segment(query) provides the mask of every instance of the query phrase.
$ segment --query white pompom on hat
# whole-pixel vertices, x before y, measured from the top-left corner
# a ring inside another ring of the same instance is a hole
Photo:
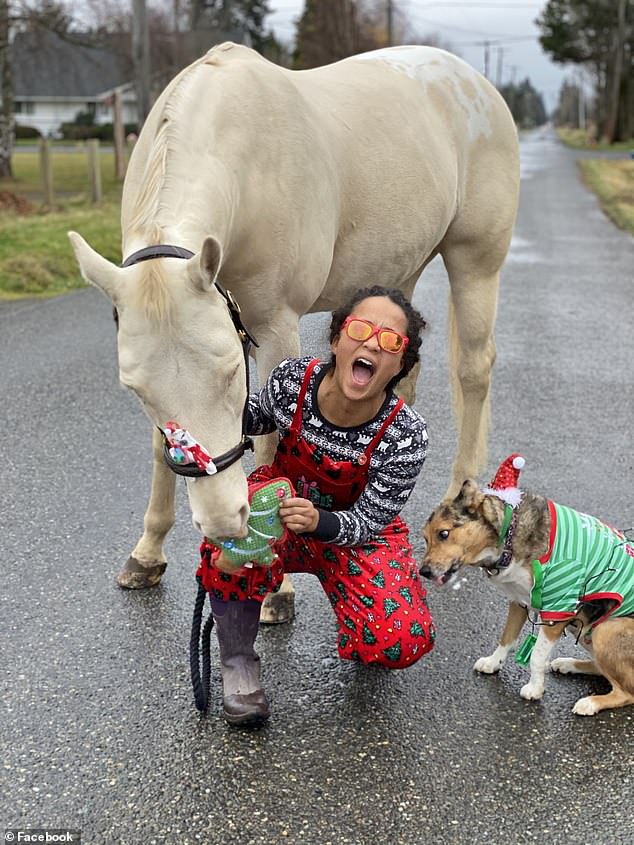
[[[500,464],[494,478],[488,487],[483,490],[484,493],[495,495],[515,508],[519,504],[522,494],[518,488],[519,476],[521,470],[525,464],[525,459],[518,453],[513,453]]]

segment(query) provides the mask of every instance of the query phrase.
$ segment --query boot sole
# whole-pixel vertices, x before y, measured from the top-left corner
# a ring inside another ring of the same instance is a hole
[[[223,711],[224,718],[230,726],[247,727],[255,727],[263,725],[270,717],[269,713],[264,714],[258,713],[237,715]]]

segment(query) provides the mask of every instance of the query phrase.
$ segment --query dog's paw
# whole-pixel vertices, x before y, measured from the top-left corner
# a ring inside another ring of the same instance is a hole
[[[502,663],[499,659],[492,656],[479,658],[476,662],[473,667],[474,670],[481,673],[492,674],[498,672],[501,667]]]
[[[544,684],[536,684],[529,682],[522,687],[520,691],[520,696],[527,700],[538,700],[542,698],[544,693]]]
[[[479,658],[475,663],[473,667],[475,671],[488,674],[497,673],[505,661],[509,651],[508,647],[499,645],[491,655]]]
[[[557,658],[551,661],[550,666],[551,671],[553,672],[562,674],[577,673],[577,669],[575,667],[575,659],[562,657],[563,658]]]
[[[593,700],[592,696],[588,696],[578,700],[573,707],[572,712],[577,715],[586,716],[591,716],[596,714],[599,710]]]

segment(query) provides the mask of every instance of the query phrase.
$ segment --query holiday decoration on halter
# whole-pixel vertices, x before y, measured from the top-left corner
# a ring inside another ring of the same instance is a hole
[[[166,425],[163,433],[168,444],[170,457],[177,464],[189,464],[194,463],[209,475],[217,473],[217,468],[212,458],[195,438],[177,422],[169,421]]]
[[[266,566],[271,564],[274,559],[272,544],[284,534],[285,529],[279,517],[279,506],[283,499],[294,495],[293,486],[288,479],[281,477],[250,486],[249,495],[251,509],[247,525],[249,534],[244,538],[224,538],[215,539],[209,538],[212,543],[221,549],[223,558],[235,564],[242,565],[256,564]]]
[[[525,464],[525,460],[519,453],[514,453],[501,463],[496,473],[494,478],[488,487],[483,490],[484,493],[495,495],[511,506],[516,507],[520,502],[522,493],[518,488],[519,475],[521,470]]]

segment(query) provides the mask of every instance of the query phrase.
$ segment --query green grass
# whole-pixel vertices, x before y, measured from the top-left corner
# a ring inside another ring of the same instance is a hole
[[[634,235],[634,160],[619,159],[613,160],[595,158],[578,160],[578,164],[584,180],[588,186],[597,196],[602,209],[609,218],[620,228]]]
[[[120,206],[121,186],[115,179],[113,153],[100,155],[104,201],[98,205],[90,203],[90,187],[87,155],[52,152],[53,183],[55,198],[54,209],[44,209],[39,172],[39,154],[16,150],[12,160],[14,180],[0,180],[0,215],[0,299],[52,296],[84,286],[66,234],[71,228],[81,233],[98,252],[116,263],[120,262]],[[10,204],[13,197],[19,197],[22,209],[31,204],[27,214],[18,214]]]
[[[634,150],[634,138],[627,141],[618,142],[613,144],[600,143],[592,139],[586,131],[579,129],[573,129],[565,127],[558,127],[557,132],[558,136],[563,143],[572,148],[602,151],[613,151],[613,152]]]

